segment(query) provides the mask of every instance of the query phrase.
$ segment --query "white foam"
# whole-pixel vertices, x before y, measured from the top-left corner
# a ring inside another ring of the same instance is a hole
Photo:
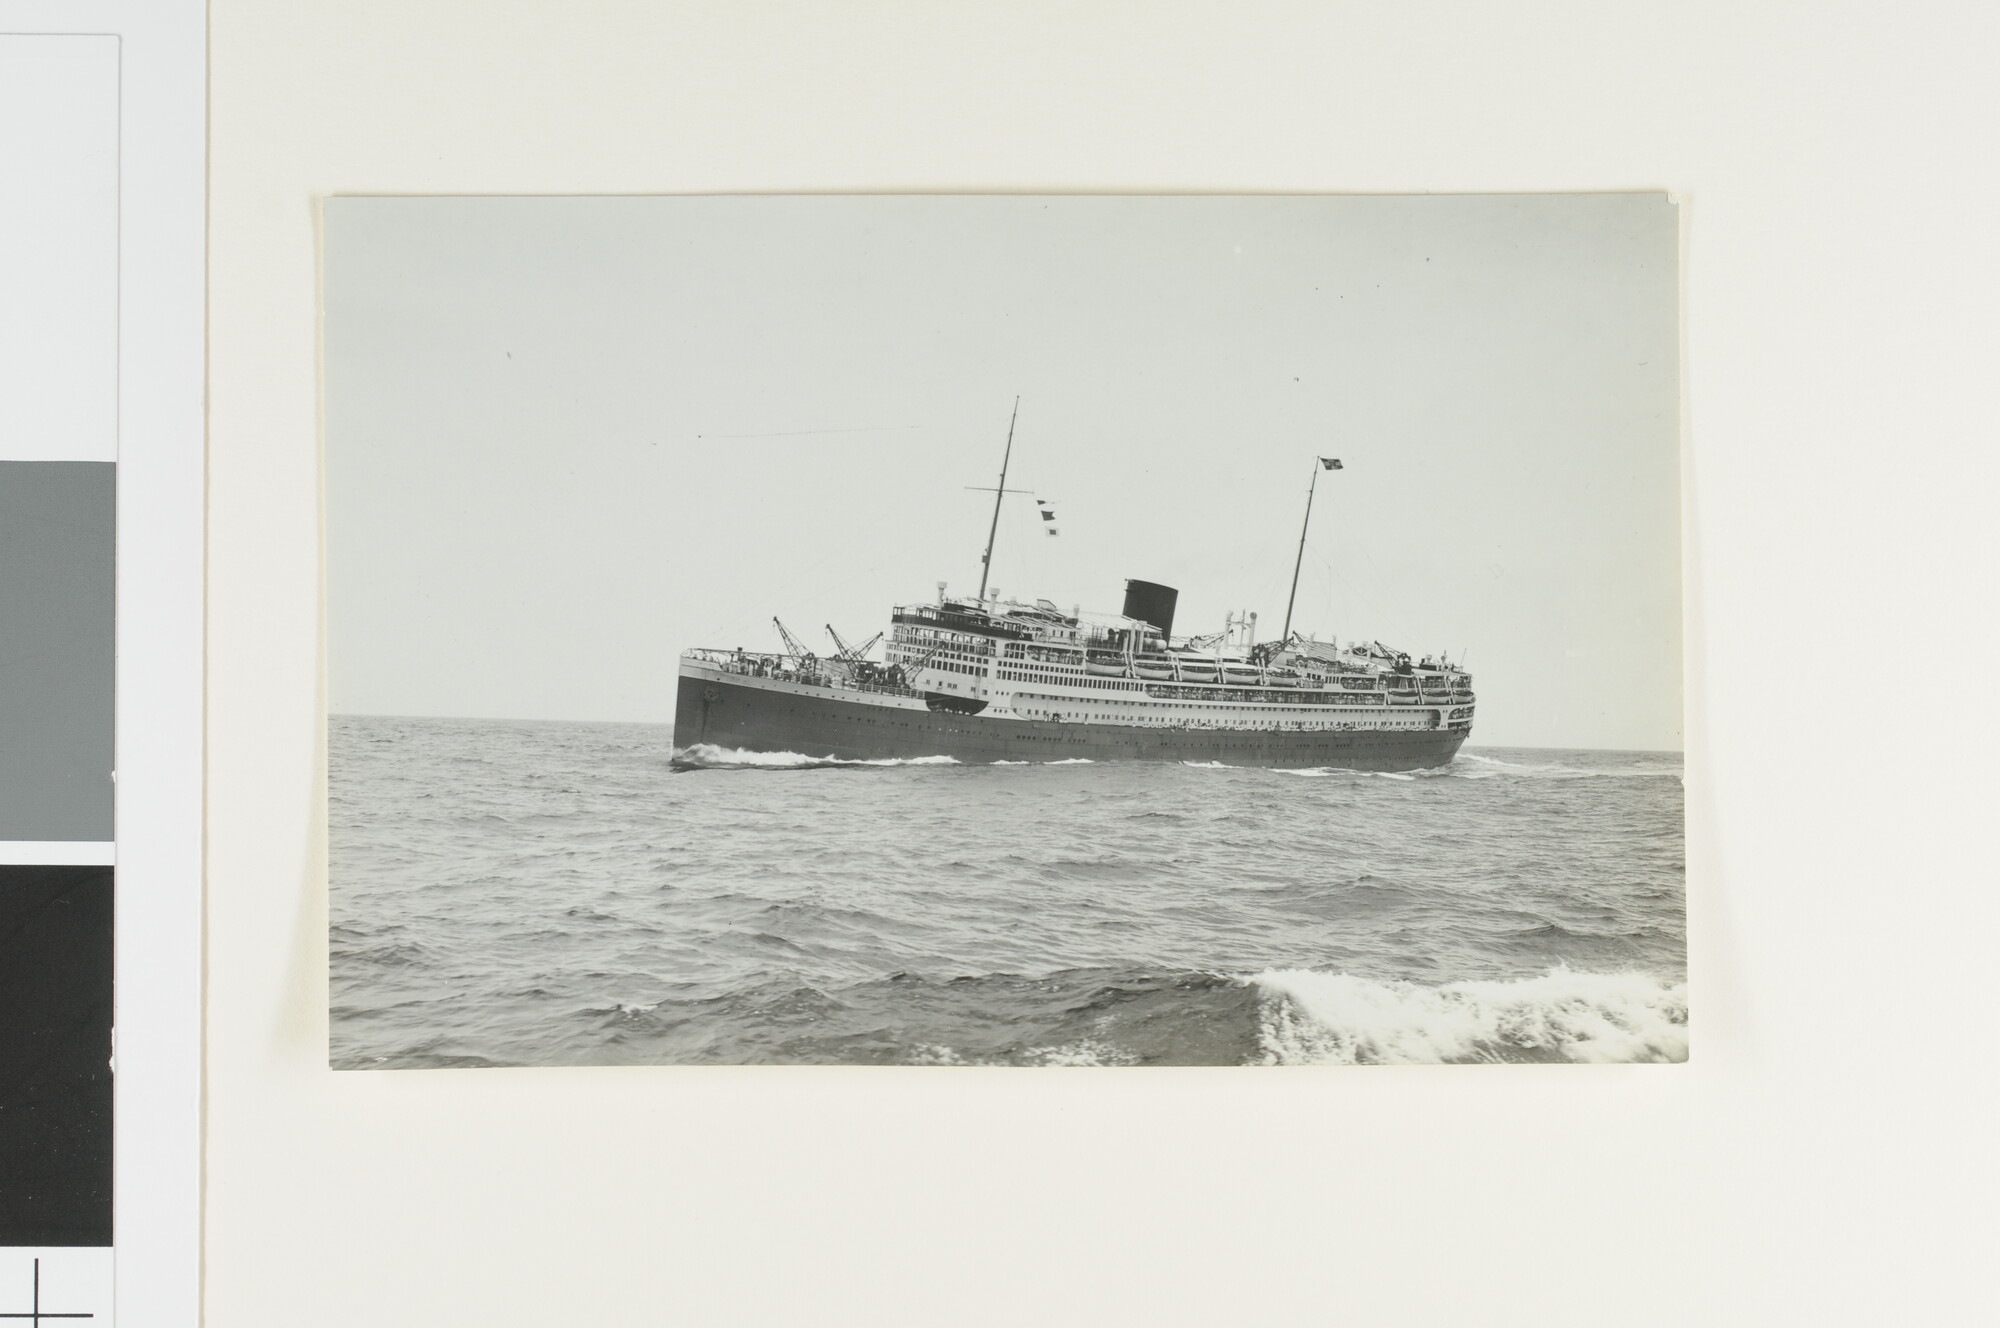
[[[912,758],[846,759],[830,756],[816,757],[794,752],[764,752],[724,748],[709,744],[696,744],[684,749],[677,749],[671,757],[675,762],[707,769],[804,769],[826,767],[892,767],[960,764],[955,758],[941,755]]]
[[[1087,764],[1092,764],[1096,762],[1089,758],[1068,758],[1044,762],[1038,762],[1023,760],[1009,760],[1001,759],[986,763],[993,766],[1066,765]]]
[[[1455,760],[1515,770],[1528,771],[1531,767],[1462,751],[1456,755]]]
[[[1137,1064],[1137,1056],[1093,1039],[1084,1039],[1070,1044],[1028,1049],[1022,1053],[1023,1060],[1030,1065],[1057,1067],[1095,1067]],[[953,1048],[940,1044],[926,1044],[914,1048],[906,1059],[906,1064],[940,1066],[992,1066],[1010,1064],[1004,1060],[968,1060]]]
[[[1093,1039],[1086,1039],[1066,1045],[1031,1049],[1025,1054],[1032,1063],[1045,1066],[1090,1067],[1115,1066],[1136,1064],[1137,1056]]]
[[[1226,769],[1235,768],[1218,761],[1207,761],[1203,762],[1189,761],[1182,761],[1178,763],[1188,768],[1207,769]]]
[[[658,1008],[659,1003],[646,1004],[615,1002],[611,1007],[585,1007],[584,1013],[592,1014],[613,1015],[628,1019],[651,1012]]]
[[[1461,751],[1450,764],[1440,768],[1439,772],[1462,778],[1483,778],[1504,777],[1572,779],[1586,777],[1593,773],[1557,762],[1532,764],[1512,762]]]
[[[1266,1064],[1419,1064],[1508,1059],[1509,1050],[1548,1051],[1577,1062],[1684,1061],[1688,1052],[1687,988],[1638,973],[1598,974],[1556,968],[1539,977],[1510,981],[1465,981],[1430,987],[1404,982],[1383,983],[1344,974],[1272,969],[1249,979],[1265,996],[1260,1040]]]
[[[906,1059],[906,1063],[912,1065],[957,1066],[969,1064],[952,1048],[942,1044],[925,1044],[913,1048]]]
[[[1360,770],[1344,767],[1332,767],[1324,766],[1307,768],[1277,768],[1274,773],[1303,777],[1320,778],[1335,776],[1347,776],[1359,778],[1383,778],[1404,781],[1411,781],[1440,771],[1420,771],[1412,773]]]

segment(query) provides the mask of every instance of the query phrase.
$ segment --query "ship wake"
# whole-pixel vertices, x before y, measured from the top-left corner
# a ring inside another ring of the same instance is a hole
[[[696,744],[673,752],[670,764],[675,771],[717,770],[786,771],[821,769],[856,769],[951,765],[960,764],[954,757],[940,755],[911,758],[845,759],[832,756],[815,756],[794,752],[769,752],[719,747],[711,744]]]

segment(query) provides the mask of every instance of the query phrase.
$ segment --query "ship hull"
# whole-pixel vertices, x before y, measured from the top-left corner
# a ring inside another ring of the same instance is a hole
[[[683,674],[679,681],[673,742],[682,749],[700,744],[758,752],[787,752],[845,760],[909,759],[944,756],[966,763],[1073,760],[1218,762],[1227,765],[1284,768],[1337,768],[1389,772],[1431,768],[1449,763],[1469,734],[1466,728],[1269,730],[1161,727],[997,718],[937,711],[908,698],[873,698],[835,689],[744,683],[723,676]]]

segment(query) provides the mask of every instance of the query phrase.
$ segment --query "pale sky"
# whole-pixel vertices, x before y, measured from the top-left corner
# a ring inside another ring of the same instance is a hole
[[[976,589],[991,494],[1015,396],[1021,403],[1009,483],[1055,505],[1061,536],[1044,537],[1030,496],[1007,499],[992,580],[1007,595],[1115,613],[1128,576],[1179,587],[1178,633],[1218,630],[1229,610],[1257,610],[1260,640],[1279,632],[1314,455],[1340,456],[1344,470],[1321,474],[1293,627],[1466,660],[1479,694],[1472,744],[1676,750],[1682,745],[1676,208],[1661,194],[1355,197],[844,197],[330,199],[325,220],[328,656],[333,712],[668,722],[681,649],[697,646],[779,649],[773,615],[822,651],[829,622],[854,641],[886,628],[891,605]]]

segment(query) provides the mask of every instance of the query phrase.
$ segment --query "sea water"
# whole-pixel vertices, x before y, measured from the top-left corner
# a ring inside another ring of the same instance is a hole
[[[695,748],[680,757],[665,726],[335,716],[330,733],[332,1060],[337,1067],[806,1063],[1140,1065],[1682,1060],[1687,1054],[1682,781],[1679,755],[1469,748],[1442,769],[1396,775],[1143,763],[848,762]]]

